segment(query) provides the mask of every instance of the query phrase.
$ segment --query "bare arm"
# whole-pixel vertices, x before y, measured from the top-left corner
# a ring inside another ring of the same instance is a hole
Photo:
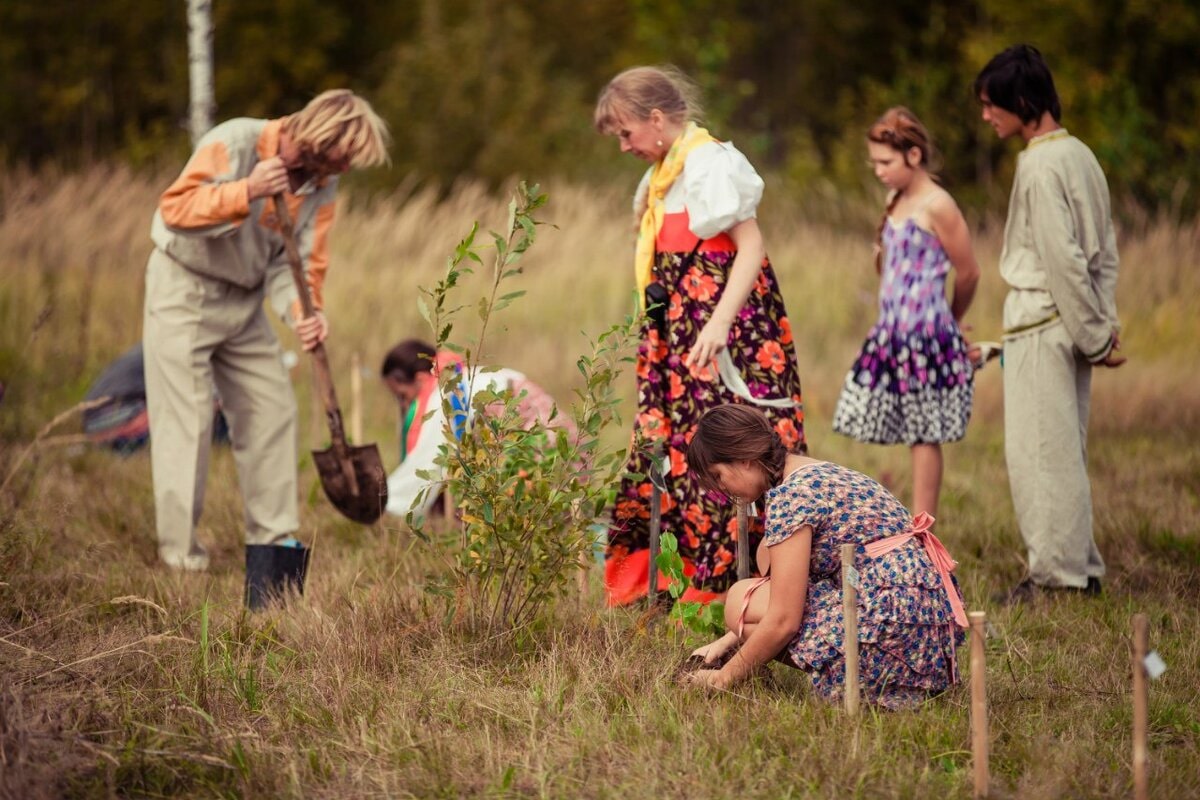
[[[975,294],[980,275],[980,270],[974,255],[968,227],[960,209],[949,194],[942,194],[929,208],[931,227],[941,243],[955,271],[954,289],[951,310],[956,321],[961,324]]]
[[[812,528],[806,524],[787,539],[772,547],[771,558],[772,573],[769,602],[766,614],[750,633],[744,644],[729,662],[718,671],[702,671],[695,673],[696,682],[724,689],[746,678],[755,670],[775,657],[802,628],[808,584],[812,539]]]
[[[727,232],[738,248],[721,298],[708,321],[703,328],[685,362],[689,368],[707,365],[725,348],[729,330],[753,288],[761,272],[765,249],[761,232],[755,219],[749,219],[737,224]]]

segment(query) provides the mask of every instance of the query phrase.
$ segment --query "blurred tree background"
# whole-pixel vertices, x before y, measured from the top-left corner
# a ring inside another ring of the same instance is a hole
[[[285,115],[325,88],[347,85],[372,100],[395,132],[394,168],[355,178],[380,188],[433,182],[447,189],[460,176],[500,183],[512,175],[600,180],[630,172],[615,145],[591,131],[591,104],[604,83],[620,69],[639,63],[674,63],[690,73],[704,90],[708,123],[716,135],[734,140],[762,170],[774,173],[800,192],[818,188],[853,193],[874,183],[863,165],[862,133],[889,104],[907,104],[931,127],[944,155],[943,177],[967,203],[1004,196],[1018,146],[1000,143],[980,121],[970,83],[991,54],[1016,41],[1031,41],[1047,55],[1064,102],[1064,124],[1094,148],[1117,195],[1148,208],[1192,216],[1200,170],[1200,3],[1190,0],[894,0],[883,5],[826,0],[784,4],[767,0],[544,0],[517,4],[488,0],[412,0],[406,3],[298,0],[214,0],[217,118]],[[2,0],[0,17],[0,162],[6,166],[54,164],[70,168],[114,158],[136,165],[176,164],[186,156],[188,98],[185,2],[129,0]]]

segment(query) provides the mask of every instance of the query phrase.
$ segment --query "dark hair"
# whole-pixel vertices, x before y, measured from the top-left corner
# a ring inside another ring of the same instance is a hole
[[[393,347],[386,355],[381,368],[381,377],[390,377],[405,383],[414,381],[419,373],[432,372],[435,347],[419,339],[410,339],[401,342]]]
[[[977,98],[982,98],[986,93],[989,103],[1018,116],[1024,123],[1036,122],[1047,111],[1057,123],[1061,121],[1061,106],[1050,69],[1037,48],[1027,44],[1019,44],[1010,47],[993,57],[981,71],[974,82],[974,91]]]
[[[870,128],[867,135],[869,141],[889,146],[900,153],[907,159],[907,151],[916,147],[921,153],[921,165],[929,171],[936,182],[937,178],[932,172],[936,165],[937,153],[928,130],[912,111],[902,106],[895,106],[887,110]],[[884,227],[900,196],[899,192],[894,192],[890,197],[877,229],[876,237],[878,248],[876,256],[876,270],[881,273],[883,260],[882,239]]]
[[[689,468],[700,484],[708,490],[721,491],[713,476],[715,465],[747,460],[764,467],[773,484],[781,478],[788,449],[763,413],[746,404],[726,404],[709,409],[698,422],[686,456]]]

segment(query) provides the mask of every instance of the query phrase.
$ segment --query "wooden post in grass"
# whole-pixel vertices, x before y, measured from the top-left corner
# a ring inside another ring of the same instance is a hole
[[[648,583],[648,603],[652,609],[657,601],[658,585],[658,570],[656,562],[660,551],[661,519],[661,500],[665,484],[661,466],[662,452],[662,445],[660,441],[654,448],[648,473],[652,486],[650,513]]]
[[[1132,619],[1133,631],[1132,654],[1133,722],[1132,766],[1135,800],[1148,800],[1148,790],[1147,768],[1148,752],[1147,740],[1148,722],[1148,696],[1145,660],[1148,650],[1148,623],[1146,615],[1140,613],[1134,615]]]
[[[349,427],[350,436],[354,445],[363,443],[362,377],[361,360],[358,351],[353,351],[351,359],[351,397]]]
[[[856,717],[859,712],[860,695],[857,608],[857,574],[854,565],[855,544],[843,544],[841,548],[843,593],[843,616],[844,638],[843,645],[845,660],[844,694],[845,710],[849,716]]]
[[[739,580],[749,578],[751,573],[750,554],[749,521],[748,509],[745,503],[739,501],[736,505],[737,545],[737,576]]]
[[[442,490],[443,508],[443,522],[447,531],[453,530],[457,525],[455,504],[448,485],[445,485]]]
[[[974,789],[973,796],[976,800],[987,797],[990,779],[989,772],[989,729],[986,690],[985,646],[986,614],[980,610],[968,613],[970,629],[971,709],[971,735]]]
[[[657,600],[658,584],[658,570],[656,562],[660,551],[661,519],[661,493],[657,487],[653,487],[651,499],[650,518],[650,531],[648,577],[648,593],[649,601],[652,605]]]

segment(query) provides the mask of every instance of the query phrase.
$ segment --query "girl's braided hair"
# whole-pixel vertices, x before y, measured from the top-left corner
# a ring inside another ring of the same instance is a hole
[[[869,141],[889,146],[906,158],[909,150],[915,147],[921,152],[920,165],[932,173],[937,154],[928,131],[921,121],[907,107],[897,106],[888,109],[870,128],[867,135]],[[876,244],[875,265],[877,273],[881,273],[883,262],[882,236],[889,217],[900,197],[900,191],[891,193],[876,232]]]

